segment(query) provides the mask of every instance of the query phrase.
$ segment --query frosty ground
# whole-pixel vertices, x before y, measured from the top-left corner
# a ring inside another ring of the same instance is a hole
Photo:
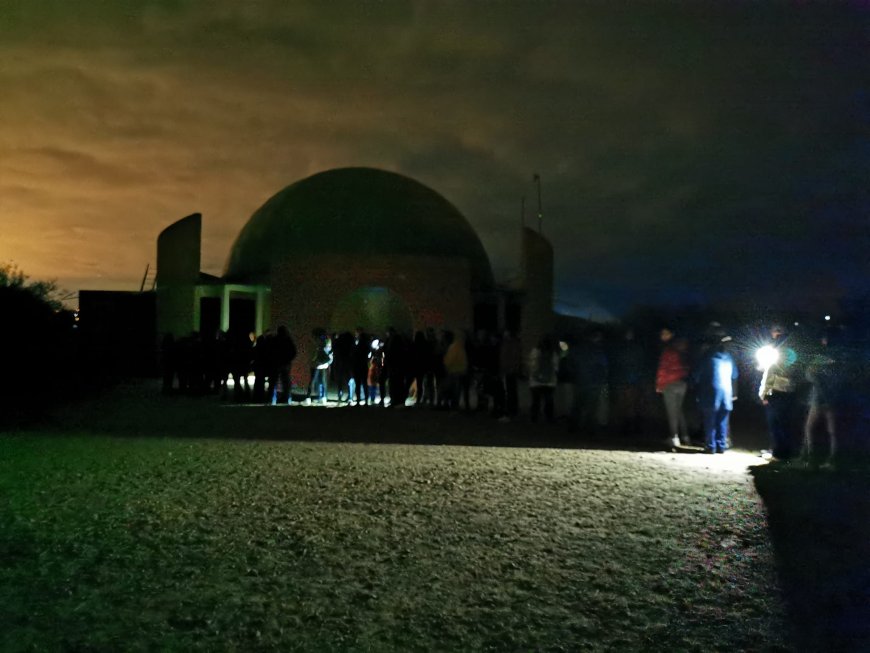
[[[759,461],[752,453],[711,456],[588,448],[567,441],[557,428],[506,425],[439,414],[370,413],[316,409],[248,409],[207,404],[145,402],[130,409],[64,415],[64,423],[0,438],[0,609],[1,650],[646,650],[788,650],[788,627],[764,510],[747,468]],[[469,429],[501,446],[458,446]],[[360,440],[378,426],[380,437]],[[282,439],[290,431],[301,442]]]

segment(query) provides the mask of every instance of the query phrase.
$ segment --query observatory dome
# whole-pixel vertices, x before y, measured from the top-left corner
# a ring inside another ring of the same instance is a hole
[[[276,194],[255,212],[239,234],[231,250],[225,271],[227,281],[260,282],[268,280],[272,265],[319,253],[374,258],[399,255],[456,258],[468,260],[473,290],[488,289],[494,284],[488,257],[476,233],[457,208],[435,191],[412,179],[395,173],[369,168],[342,168],[319,173],[292,184]]]

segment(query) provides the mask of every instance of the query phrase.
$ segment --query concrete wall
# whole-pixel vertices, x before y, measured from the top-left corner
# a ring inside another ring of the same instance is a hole
[[[200,274],[201,249],[201,229],[202,219],[201,214],[195,213],[174,223],[162,231],[158,237],[157,246],[157,283],[195,284]]]
[[[176,338],[187,336],[194,330],[199,330],[200,316],[199,296],[197,292],[197,286],[192,284],[174,285],[165,283],[156,289],[157,301],[157,330],[160,337],[169,332]]]
[[[199,305],[196,289],[200,274],[201,242],[201,214],[195,213],[174,223],[162,231],[157,240],[157,271],[156,280],[157,302],[157,329],[159,334],[172,333],[176,338],[187,335],[193,330],[198,329],[199,319]]]
[[[524,352],[528,354],[543,334],[552,334],[555,325],[553,308],[554,296],[554,259],[552,246],[542,235],[528,228],[523,228],[523,263],[523,302],[520,332]]]

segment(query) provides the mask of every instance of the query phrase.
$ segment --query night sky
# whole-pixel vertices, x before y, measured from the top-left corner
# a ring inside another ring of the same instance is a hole
[[[537,224],[534,172],[543,179],[544,232],[555,244],[558,305],[597,317],[639,304],[703,303],[832,309],[839,297],[866,289],[870,274],[870,5],[862,3],[675,2],[430,2],[136,1],[0,0],[0,261],[14,261],[34,278],[56,278],[64,288],[137,289],[146,263],[154,264],[157,234],[169,223],[197,210],[204,214],[203,270],[220,275],[232,241],[249,216],[275,192],[302,177],[338,166],[374,166],[406,174],[434,188],[459,208],[479,233],[501,281],[517,274],[515,242],[523,195],[529,224]]]

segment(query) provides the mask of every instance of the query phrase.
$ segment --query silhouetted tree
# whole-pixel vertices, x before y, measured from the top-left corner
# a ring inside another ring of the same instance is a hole
[[[73,318],[69,311],[64,311],[55,282],[31,281],[15,264],[0,264],[0,362],[0,402],[4,405],[0,418],[7,421],[29,415],[40,406],[63,395],[69,386]]]

